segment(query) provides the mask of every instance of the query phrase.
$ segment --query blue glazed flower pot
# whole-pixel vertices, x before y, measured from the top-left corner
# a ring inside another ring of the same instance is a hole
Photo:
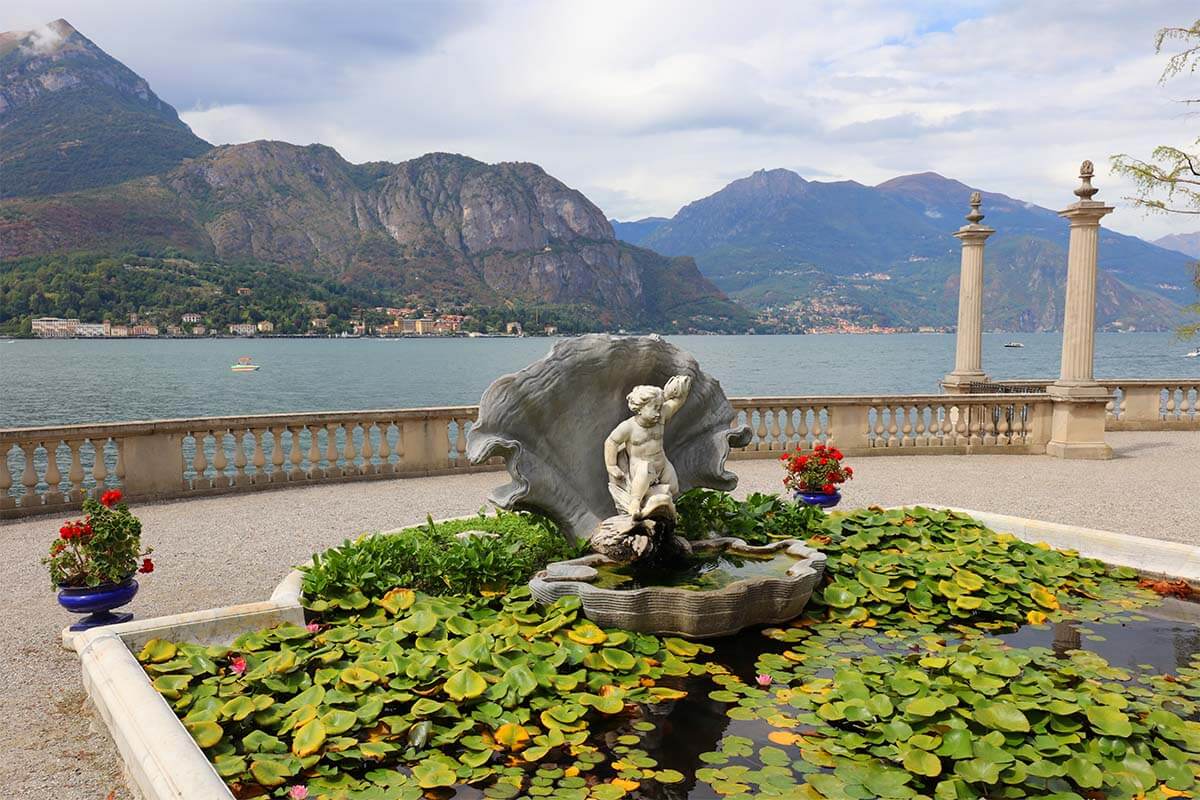
[[[59,590],[58,599],[60,605],[73,613],[90,615],[69,627],[73,631],[80,631],[99,626],[125,622],[133,618],[132,611],[114,614],[112,610],[129,603],[137,593],[139,586],[137,580],[131,577],[120,583],[111,583],[93,587],[64,588]]]
[[[841,496],[840,492],[836,491],[830,494],[819,492],[815,493],[809,492],[795,492],[794,497],[796,501],[802,503],[823,508],[830,508],[837,505],[841,501]]]

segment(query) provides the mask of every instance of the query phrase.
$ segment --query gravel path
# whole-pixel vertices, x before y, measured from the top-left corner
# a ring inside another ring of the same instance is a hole
[[[488,489],[502,481],[497,473],[321,486],[141,506],[136,511],[144,523],[146,541],[155,547],[156,572],[145,578],[134,608],[140,616],[160,615],[264,599],[291,567],[317,551],[360,533],[422,522],[428,511],[439,517],[477,512]],[[855,460],[856,478],[845,490],[845,506],[941,503],[1200,544],[1200,432],[1109,434],[1118,457],[1108,462],[1066,462],[1032,456],[898,456]],[[28,800],[113,800],[129,798],[115,747],[87,710],[74,655],[59,648],[59,633],[71,617],[58,607],[39,560],[58,527],[58,519],[46,518],[0,524],[0,537],[12,550],[0,564],[0,584],[8,588],[4,626],[0,628],[0,781],[6,796]],[[742,481],[739,493],[778,490],[779,466],[771,461],[732,462]]]

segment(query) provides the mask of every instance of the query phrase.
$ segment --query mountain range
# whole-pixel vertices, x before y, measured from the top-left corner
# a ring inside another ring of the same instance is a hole
[[[667,257],[617,240],[605,215],[584,196],[530,163],[487,164],[459,155],[436,153],[400,163],[350,164],[330,147],[260,141],[214,148],[196,137],[146,83],[61,19],[35,31],[2,34],[4,90],[0,97],[0,125],[5,141],[0,208],[0,260],[10,261],[78,251],[180,254],[192,259],[229,264],[255,263],[325,275],[349,284],[381,290],[401,302],[503,306],[515,303],[582,306],[605,327],[627,326],[673,330],[741,330],[751,317],[706,280],[689,257]]]
[[[733,297],[751,307],[813,327],[846,321],[883,326],[949,326],[955,323],[958,285],[959,243],[949,235],[961,225],[973,187],[930,172],[899,177],[871,187],[853,181],[811,182],[788,169],[761,170],[681,209],[674,217],[613,223],[618,237],[667,254],[687,253],[695,257],[702,272]],[[1053,211],[1002,194],[983,191],[984,222],[997,229],[985,248],[985,327],[1006,330],[1050,330],[1062,325],[1068,224]],[[1097,324],[1112,329],[1161,329],[1177,324],[1181,305],[1191,301],[1193,259],[1133,237],[1101,229]]]
[[[1194,258],[1200,258],[1200,231],[1186,234],[1170,234],[1155,240],[1154,244],[1167,249],[1183,253]]]
[[[90,254],[180,259],[212,270],[284,270],[398,304],[501,308],[548,306],[577,309],[597,327],[705,331],[945,327],[955,322],[959,247],[954,237],[972,187],[930,172],[904,176],[876,185],[811,181],[785,169],[761,170],[683,208],[676,215],[623,222],[608,219],[591,200],[531,163],[488,164],[457,154],[433,153],[402,162],[349,163],[330,147],[270,141],[214,146],[197,137],[146,81],[59,19],[35,30],[0,34],[0,328],[15,315],[75,311],[63,297],[103,296],[96,285],[55,292],[37,285],[59,258]],[[992,329],[1045,330],[1061,326],[1068,226],[1054,211],[1002,195],[983,192],[986,221],[998,230],[986,247],[985,326]],[[1190,256],[1105,229],[1101,235],[1098,324],[1115,330],[1164,329],[1177,323],[1182,305],[1193,301]],[[75,264],[71,280],[91,273]]]

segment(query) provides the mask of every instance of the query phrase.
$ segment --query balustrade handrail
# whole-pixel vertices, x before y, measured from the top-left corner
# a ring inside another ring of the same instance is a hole
[[[218,428],[268,428],[294,425],[336,423],[386,417],[393,420],[399,420],[459,418],[477,413],[478,405],[451,406],[343,411],[303,412],[217,417],[177,418],[157,420],[141,420],[18,428],[0,428],[0,444],[17,442],[53,435],[66,439],[154,434]]]

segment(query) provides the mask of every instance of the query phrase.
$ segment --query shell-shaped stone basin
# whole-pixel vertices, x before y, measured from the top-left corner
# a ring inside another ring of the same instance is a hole
[[[782,623],[799,616],[824,573],[827,556],[796,539],[787,539],[756,547],[738,538],[722,537],[688,543],[693,552],[762,558],[783,553],[795,560],[782,574],[748,577],[717,588],[705,589],[652,586],[630,589],[597,587],[603,569],[617,564],[599,553],[550,564],[531,579],[528,585],[537,601],[547,604],[571,594],[580,598],[584,615],[598,625],[655,634],[701,639],[731,635],[749,626]]]

